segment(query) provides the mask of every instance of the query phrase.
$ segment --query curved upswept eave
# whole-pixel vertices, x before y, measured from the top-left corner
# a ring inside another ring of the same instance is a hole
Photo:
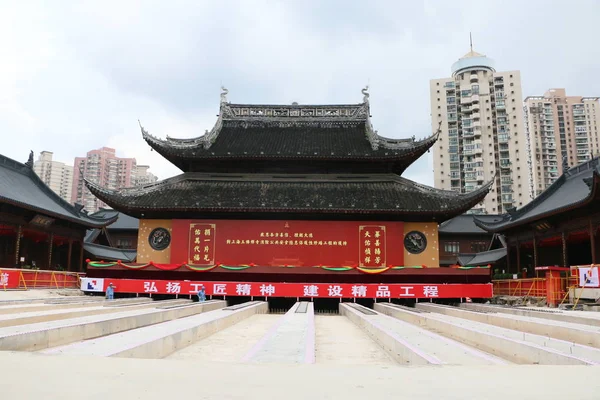
[[[101,186],[84,178],[84,184],[93,195],[111,207],[117,210],[123,205],[119,202],[117,198],[120,197],[119,192],[112,190],[104,188]],[[118,215],[115,218],[115,222],[118,217]]]
[[[461,202],[464,206],[464,212],[465,212],[479,203],[484,200],[494,184],[495,179],[491,179],[491,180],[478,189],[466,194],[461,195]]]

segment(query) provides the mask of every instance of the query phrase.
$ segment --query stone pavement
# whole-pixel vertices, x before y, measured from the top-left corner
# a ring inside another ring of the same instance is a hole
[[[146,400],[178,398],[209,399],[274,399],[299,400],[332,399],[371,399],[452,400],[479,399],[485,400],[556,399],[598,400],[600,391],[600,367],[580,366],[445,366],[419,367],[385,366],[342,366],[294,364],[284,365],[212,363],[206,364],[198,360],[161,360],[63,356],[50,356],[31,353],[0,353],[0,378],[2,399],[54,399],[69,400],[142,399]],[[69,380],[65,371],[76,371]]]

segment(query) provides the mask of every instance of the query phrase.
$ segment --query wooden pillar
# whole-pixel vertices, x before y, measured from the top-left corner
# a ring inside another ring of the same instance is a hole
[[[506,251],[507,251],[506,255],[507,267],[507,272],[511,273],[510,272],[511,266],[510,258],[511,254],[510,249],[511,247],[510,242],[509,244],[507,240],[507,246]]]
[[[596,234],[596,229],[594,229],[594,224],[592,220],[590,218],[589,225],[589,232],[590,238],[591,250],[592,264],[596,264],[596,242],[595,238]]]
[[[567,244],[567,236],[566,232],[563,231],[561,234],[562,242],[562,249],[563,267],[568,267],[568,263]]]
[[[517,239],[516,243],[516,247],[517,247],[516,251],[517,255],[517,274],[521,269],[521,264],[520,247],[520,243]]]
[[[72,251],[73,240],[71,239],[69,239],[68,246],[67,266],[67,271],[71,271],[71,267]]]
[[[537,243],[537,239],[534,233],[533,237],[533,241],[534,259],[534,266],[533,264],[534,270],[538,265],[538,256]]]
[[[83,272],[83,262],[84,254],[83,241],[79,241],[80,249],[79,265],[77,269],[78,272]]]
[[[49,238],[48,257],[48,262],[47,269],[52,269],[52,255],[53,245],[54,235],[55,234],[51,233]]]
[[[19,255],[20,249],[20,244],[22,233],[22,227],[23,226],[19,225],[17,230],[17,234],[15,248],[15,266],[18,266],[20,262],[20,253]]]

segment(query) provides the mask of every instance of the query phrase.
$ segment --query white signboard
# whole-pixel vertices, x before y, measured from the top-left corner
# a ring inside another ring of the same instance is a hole
[[[579,267],[579,287],[600,287],[600,283],[598,267]]]
[[[81,289],[82,291],[91,292],[103,292],[104,290],[104,279],[102,278],[81,278]]]

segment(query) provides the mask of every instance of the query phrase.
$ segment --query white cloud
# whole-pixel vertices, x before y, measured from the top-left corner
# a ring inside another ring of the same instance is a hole
[[[15,2],[0,13],[0,131],[3,139],[1,153],[24,162],[30,149],[54,151],[56,159],[68,162],[94,148],[105,146],[115,147],[120,155],[135,157],[163,179],[179,171],[150,149],[140,136],[137,119],[155,136],[195,137],[213,126],[218,110],[219,88],[223,83],[230,91],[231,102],[264,103],[353,103],[361,100],[360,88],[370,83],[373,121],[380,134],[390,137],[423,137],[431,133],[428,80],[449,75],[450,65],[468,50],[468,33],[472,30],[476,49],[495,59],[500,70],[521,69],[525,95],[539,94],[551,87],[566,87],[569,94],[600,95],[600,84],[594,79],[600,58],[596,44],[596,20],[600,10],[598,2],[581,0],[575,6],[566,2],[528,1],[426,1],[422,3],[389,1],[316,1],[290,2],[267,0],[222,2],[173,0],[166,2],[112,0],[71,2]],[[408,170],[405,176],[432,185],[432,159],[429,153]]]

